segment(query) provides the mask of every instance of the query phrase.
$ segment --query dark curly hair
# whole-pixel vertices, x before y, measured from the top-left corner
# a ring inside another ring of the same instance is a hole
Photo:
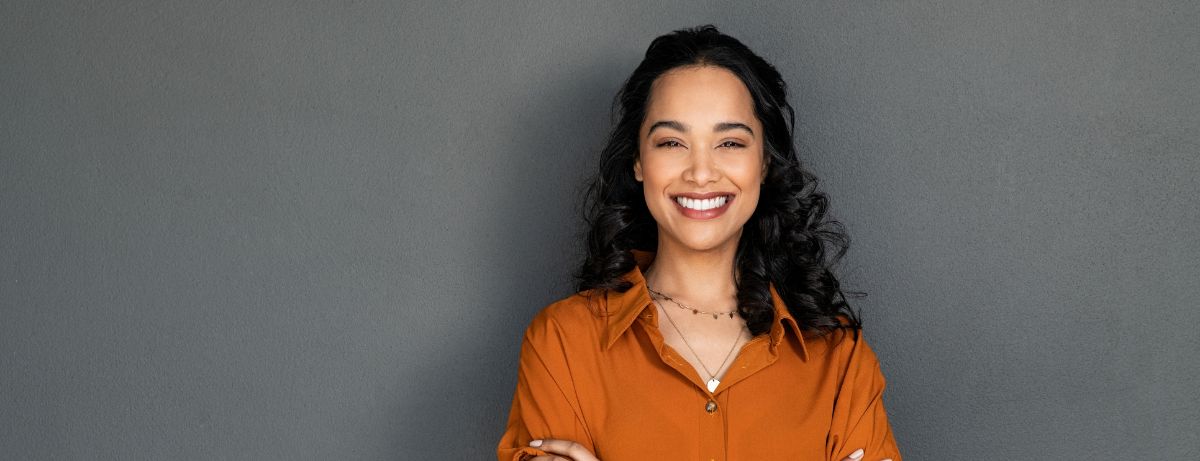
[[[653,82],[666,71],[685,66],[720,66],[739,77],[753,98],[755,115],[765,128],[764,156],[768,169],[757,208],[745,225],[736,251],[738,310],[753,336],[768,332],[774,316],[770,288],[772,283],[802,330],[823,333],[838,329],[859,330],[862,321],[849,306],[831,267],[844,255],[849,242],[840,223],[826,218],[828,197],[816,189],[817,178],[802,168],[793,143],[794,111],[786,99],[786,85],[777,69],[739,41],[710,25],[676,31],[653,39],[643,59],[613,100],[614,125],[600,157],[600,168],[584,195],[584,218],[587,224],[586,257],[576,274],[579,292],[591,289],[625,292],[633,285],[622,276],[637,266],[630,249],[653,251],[657,248],[657,226],[645,203],[641,184],[634,177],[634,164],[639,155],[638,136]]]

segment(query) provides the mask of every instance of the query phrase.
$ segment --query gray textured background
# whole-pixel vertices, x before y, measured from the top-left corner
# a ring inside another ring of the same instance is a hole
[[[535,311],[568,293],[577,250],[577,195],[608,127],[608,102],[654,35],[712,21],[777,64],[793,88],[802,148],[855,242],[841,272],[848,286],[871,293],[858,303],[890,384],[886,399],[898,441],[908,459],[1194,459],[1199,456],[1200,300],[1200,133],[1200,5],[1179,0],[1108,2],[759,1],[754,3],[531,2],[517,5],[372,2],[3,2],[0,12],[0,455],[17,459],[491,459],[510,404],[521,332]]]

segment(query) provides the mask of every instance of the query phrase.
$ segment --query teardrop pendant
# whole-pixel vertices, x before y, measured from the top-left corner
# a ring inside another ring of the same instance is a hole
[[[711,378],[707,383],[707,387],[710,392],[715,392],[715,390],[718,386],[720,382],[720,381],[715,378]]]

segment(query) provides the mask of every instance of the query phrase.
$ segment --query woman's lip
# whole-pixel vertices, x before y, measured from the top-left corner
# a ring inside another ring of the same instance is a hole
[[[687,208],[680,204],[678,200],[671,199],[677,210],[686,217],[699,220],[707,220],[716,218],[722,215],[729,207],[735,198],[733,195],[721,193],[715,193],[713,194],[705,194],[711,196],[703,198],[711,198],[717,196],[728,195],[725,204],[719,207],[706,210],[698,210]],[[680,195],[689,198],[697,198],[690,195]]]
[[[735,194],[730,193],[726,192],[709,192],[705,193],[685,193],[675,194],[671,195],[672,200],[677,197],[685,197],[693,199],[698,199],[700,200],[713,198],[723,196],[728,196],[732,199]]]

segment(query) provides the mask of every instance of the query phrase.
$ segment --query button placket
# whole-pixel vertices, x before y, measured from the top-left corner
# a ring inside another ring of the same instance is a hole
[[[725,461],[726,449],[725,413],[721,411],[721,406],[718,402],[718,395],[709,393],[706,395],[702,395],[704,412],[699,417],[701,437],[700,449],[701,459],[709,459],[717,461]]]

